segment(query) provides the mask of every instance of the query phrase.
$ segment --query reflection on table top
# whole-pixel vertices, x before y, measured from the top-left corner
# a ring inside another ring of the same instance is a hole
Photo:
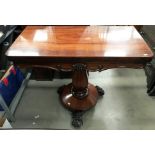
[[[17,39],[8,51],[6,55],[10,57],[38,57],[36,56],[45,57],[66,57],[68,58],[73,57],[77,58],[109,57],[152,57],[153,55],[150,49],[141,36],[133,26],[27,26],[25,30],[22,33]]]

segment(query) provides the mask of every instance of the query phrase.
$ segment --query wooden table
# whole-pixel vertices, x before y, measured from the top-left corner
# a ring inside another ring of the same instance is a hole
[[[68,109],[72,111],[73,115],[72,114],[73,119],[72,124],[76,127],[80,127],[82,124],[82,116],[83,112],[91,108],[96,105],[98,98],[104,94],[103,89],[98,86],[88,83],[88,71],[102,71],[106,69],[117,68],[143,68],[147,62],[151,61],[153,55],[150,49],[143,39],[137,31],[133,26],[27,26],[26,28],[13,44],[6,54],[9,60],[13,61],[15,65],[22,67],[34,67],[38,66],[45,67],[61,71],[73,71],[72,81],[69,85],[63,86],[58,90],[60,97],[61,103]]]

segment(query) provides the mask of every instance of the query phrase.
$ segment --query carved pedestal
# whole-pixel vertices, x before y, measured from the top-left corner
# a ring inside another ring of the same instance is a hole
[[[72,119],[73,117],[72,125],[75,127],[79,127],[83,124],[82,119],[82,117],[83,113],[91,108],[96,105],[99,96],[105,95],[104,94],[104,92],[100,87],[96,86],[96,87],[88,82],[88,78],[87,73],[88,73],[87,68],[85,65],[81,64],[77,64],[73,66],[73,70],[72,83],[66,86],[61,87],[58,91],[59,95],[60,93],[60,98],[61,102],[65,107],[71,111],[72,111]]]

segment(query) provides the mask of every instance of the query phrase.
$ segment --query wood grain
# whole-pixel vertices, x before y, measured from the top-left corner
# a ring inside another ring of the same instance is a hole
[[[150,49],[143,39],[133,26],[28,26],[23,32],[17,39],[11,47],[6,54],[9,58],[20,57],[36,57],[65,58],[97,58],[95,57],[101,58],[116,57],[114,58],[129,57],[145,58],[149,57],[150,59],[153,55]]]

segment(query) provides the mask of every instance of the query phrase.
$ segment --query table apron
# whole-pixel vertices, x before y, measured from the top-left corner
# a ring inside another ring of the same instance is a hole
[[[60,71],[71,71],[74,65],[77,64],[83,64],[87,66],[87,70],[90,71],[102,71],[107,69],[118,68],[133,68],[137,69],[140,68],[144,68],[146,64],[147,63],[142,61],[128,62],[119,62],[115,61],[111,62],[106,61],[104,62],[88,62],[90,61],[82,62],[84,61],[78,62],[50,62],[42,61],[38,62],[20,61],[12,61],[15,63],[13,64],[22,68],[29,68],[36,67],[49,68]]]

